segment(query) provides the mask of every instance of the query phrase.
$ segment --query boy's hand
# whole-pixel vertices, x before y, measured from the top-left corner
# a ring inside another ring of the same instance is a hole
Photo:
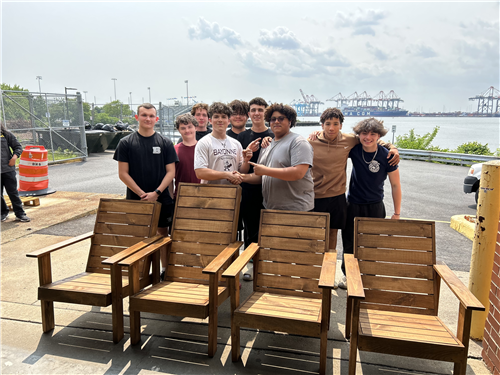
[[[257,138],[248,145],[247,149],[249,149],[253,152],[256,152],[258,149],[259,151],[260,143],[261,138]]]
[[[157,201],[158,197],[157,193],[155,192],[148,192],[150,193],[145,193],[142,195],[141,196],[141,200],[144,201],[148,201],[153,202]]]
[[[268,136],[266,137],[262,140],[261,147],[263,148],[267,148],[270,144],[272,142],[272,138]]]
[[[244,162],[248,162],[252,158],[253,154],[252,150],[249,148],[248,148],[243,151],[244,157]]]
[[[10,166],[14,166],[18,157],[17,156],[15,153],[9,161],[8,164]]]
[[[228,175],[227,180],[232,183],[230,184],[236,185],[240,185],[243,180],[242,176],[238,171],[234,171],[232,172],[228,172]]]
[[[395,166],[399,164],[400,160],[400,156],[397,148],[391,148],[389,151],[389,153],[387,158],[391,160],[388,161],[391,166]]]
[[[249,162],[254,168],[254,174],[258,176],[261,176],[265,174],[265,171],[267,167],[261,164],[253,163],[254,162]]]
[[[315,141],[318,137],[321,132],[319,131],[314,131],[310,133],[308,137],[308,140]]]

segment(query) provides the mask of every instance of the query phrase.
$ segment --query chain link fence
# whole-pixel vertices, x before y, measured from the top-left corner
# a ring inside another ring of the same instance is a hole
[[[1,121],[4,126],[15,135],[23,147],[30,145],[44,146],[48,151],[48,163],[88,157],[85,129],[82,98],[80,93],[72,94],[34,93],[35,92],[1,90]]]

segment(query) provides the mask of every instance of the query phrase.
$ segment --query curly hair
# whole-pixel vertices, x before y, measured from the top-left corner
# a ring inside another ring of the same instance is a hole
[[[328,120],[335,118],[339,119],[340,124],[343,124],[344,118],[344,116],[341,110],[337,108],[327,108],[321,115],[320,119],[320,123],[323,124]]]
[[[191,115],[195,115],[197,110],[199,109],[203,109],[207,111],[207,114],[209,108],[208,104],[202,103],[196,103],[191,109]]]
[[[233,115],[241,115],[249,117],[248,116],[249,109],[249,105],[247,102],[238,100],[233,100],[229,105],[233,112]]]
[[[275,103],[268,107],[267,107],[264,115],[267,122],[271,121],[272,114],[276,111],[277,111],[285,116],[290,122],[290,127],[292,127],[296,124],[297,115],[296,111],[290,106],[282,103]]]
[[[137,109],[137,115],[139,114],[140,108],[151,109],[155,109],[155,112],[157,112],[156,108],[153,104],[149,103],[144,103],[140,105],[139,105]]]
[[[353,128],[353,130],[358,136],[360,133],[367,132],[371,132],[379,134],[381,138],[382,137],[386,135],[388,131],[388,129],[384,128],[383,123],[383,121],[377,120],[376,119],[372,117],[361,121]]]
[[[268,103],[262,98],[260,97],[256,97],[249,101],[249,106],[253,105],[264,106],[266,108],[268,107]]]
[[[228,116],[229,117],[231,116],[233,112],[231,108],[228,105],[221,102],[215,102],[210,105],[210,106],[208,110],[208,115],[210,119],[215,114],[224,114]]]
[[[175,124],[176,129],[178,130],[181,124],[186,125],[190,124],[191,123],[196,127],[199,125],[198,122],[194,116],[188,113],[184,114],[183,114],[176,117]]]

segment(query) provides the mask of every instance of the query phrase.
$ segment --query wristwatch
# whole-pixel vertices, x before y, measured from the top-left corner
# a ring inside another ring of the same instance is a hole
[[[163,192],[158,189],[156,189],[155,192],[158,196],[162,194],[162,193]]]

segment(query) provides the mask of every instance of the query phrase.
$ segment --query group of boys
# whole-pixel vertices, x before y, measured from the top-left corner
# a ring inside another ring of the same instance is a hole
[[[290,106],[276,103],[269,106],[264,99],[257,97],[248,102],[234,100],[228,105],[216,101],[210,107],[200,102],[193,107],[191,113],[178,116],[175,125],[181,136],[177,145],[154,131],[154,125],[158,119],[154,106],[147,103],[139,106],[136,117],[139,123],[138,131],[123,139],[118,146],[114,157],[119,163],[119,177],[127,187],[127,198],[162,202],[158,233],[166,236],[172,219],[175,194],[179,182],[193,182],[242,185],[242,195],[240,217],[244,230],[245,247],[257,241],[261,209],[329,212],[331,217],[330,232],[330,248],[335,250],[338,229],[343,229],[344,253],[352,252],[352,238],[350,249],[345,247],[349,240],[344,238],[349,207],[346,198],[346,166],[348,157],[355,159],[352,153],[360,141],[360,137],[340,132],[344,117],[339,109],[329,108],[321,116],[322,132],[317,133],[317,140],[307,139],[290,131],[297,121],[297,113]],[[359,133],[372,135],[366,145],[362,140],[361,155],[370,171],[384,178],[377,180],[376,191],[367,201],[353,199],[353,205],[363,206],[377,204],[373,214],[385,217],[385,208],[382,213],[383,183],[388,173],[392,173],[398,167],[390,167],[400,162],[397,150],[389,152],[376,143],[384,129],[377,123],[360,128]],[[369,183],[360,190],[361,194],[368,194],[373,189]],[[357,180],[365,181],[366,177],[359,167]],[[351,178],[350,190],[356,191],[357,187]],[[401,193],[399,188],[399,203],[395,202],[395,210],[399,210]],[[252,280],[252,274],[246,273],[243,280]],[[245,129],[249,116],[252,123],[251,128]],[[370,210],[361,212],[365,215],[373,215]],[[162,257],[162,264],[166,263],[166,252]],[[389,149],[392,145],[378,141]],[[338,285],[345,288],[345,279]],[[209,119],[213,130],[207,128]],[[346,237],[353,236],[346,231]],[[171,184],[175,180],[175,190]]]

